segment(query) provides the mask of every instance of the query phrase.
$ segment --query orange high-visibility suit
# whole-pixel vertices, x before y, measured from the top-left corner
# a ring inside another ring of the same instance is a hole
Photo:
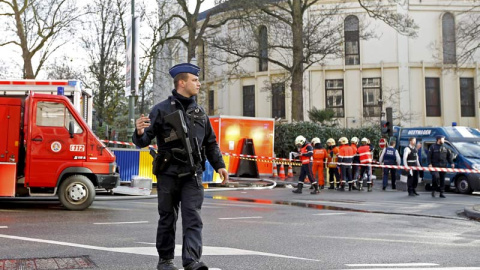
[[[324,162],[325,160],[328,156],[326,149],[322,148],[320,149],[314,149],[313,154],[313,169],[312,167],[314,178],[318,173],[318,182],[319,186],[323,187],[324,185]]]

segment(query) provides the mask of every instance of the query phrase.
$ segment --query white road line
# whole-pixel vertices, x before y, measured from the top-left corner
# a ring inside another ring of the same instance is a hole
[[[109,225],[126,224],[138,224],[149,223],[149,221],[133,221],[131,222],[112,222],[98,223],[94,223],[92,224],[99,225]]]
[[[480,270],[480,267],[432,267],[420,268],[414,267],[416,268],[362,268],[354,269],[350,268],[346,269],[341,269],[344,270]]]
[[[0,229],[7,229],[9,227],[7,226],[0,226]]]
[[[356,237],[350,237],[346,236],[344,237],[340,236],[320,235],[308,235],[309,238],[313,237],[316,238],[334,239],[338,240],[359,241],[382,242],[401,243],[405,243],[431,245],[447,246],[460,247],[480,247],[480,243],[473,242],[467,243],[444,242],[437,242],[439,241],[433,242],[413,240],[390,239],[382,238],[378,238]]]
[[[344,215],[347,213],[323,213],[319,214],[314,214],[312,215],[319,216],[323,216],[338,215]]]
[[[389,264],[345,264],[346,266],[353,267],[405,267],[424,266],[438,266],[438,264],[432,263],[391,263]]]
[[[158,255],[156,247],[124,247],[120,248],[110,247],[105,247],[89,245],[80,244],[58,241],[24,237],[4,234],[0,234],[0,238],[10,239],[24,241],[57,245],[96,250],[111,252],[153,256],[157,257]],[[203,246],[203,255],[208,256],[230,256],[251,255],[264,256],[280,258],[292,259],[309,261],[320,262],[320,260],[278,254],[277,254],[247,250],[225,247],[221,247]],[[182,245],[176,245],[174,253],[181,257],[182,249]]]
[[[260,219],[264,217],[254,216],[252,217],[242,217],[226,218],[218,218],[221,220],[234,220],[249,219]]]

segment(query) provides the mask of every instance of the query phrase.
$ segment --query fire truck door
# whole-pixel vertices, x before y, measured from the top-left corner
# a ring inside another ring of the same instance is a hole
[[[87,133],[81,126],[76,118],[79,115],[71,112],[69,107],[60,102],[43,101],[37,100],[34,104],[32,112],[33,116],[31,128],[30,147],[30,164],[28,185],[31,187],[55,187],[60,173],[66,168],[72,166],[82,166],[83,162],[86,158],[86,145]],[[68,131],[73,122],[73,135]]]

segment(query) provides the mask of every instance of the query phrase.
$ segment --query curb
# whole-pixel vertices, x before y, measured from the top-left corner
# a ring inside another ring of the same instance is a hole
[[[480,211],[479,211],[475,209],[480,209],[480,205],[476,205],[468,207],[467,208],[466,206],[464,210],[465,214],[468,218],[480,220]]]

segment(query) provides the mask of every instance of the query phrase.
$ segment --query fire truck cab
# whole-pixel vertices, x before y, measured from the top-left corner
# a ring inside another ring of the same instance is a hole
[[[118,186],[120,180],[113,153],[105,146],[93,132],[72,102],[72,97],[68,98],[61,93],[66,89],[59,89],[59,95],[48,93],[39,93],[31,86],[31,91],[21,95],[14,91],[4,90],[0,93],[0,124],[3,134],[0,138],[0,197],[23,197],[58,196],[61,203],[69,210],[82,210],[88,208],[92,203],[95,197],[95,187],[103,188],[110,190]],[[77,105],[83,105],[80,101]]]

